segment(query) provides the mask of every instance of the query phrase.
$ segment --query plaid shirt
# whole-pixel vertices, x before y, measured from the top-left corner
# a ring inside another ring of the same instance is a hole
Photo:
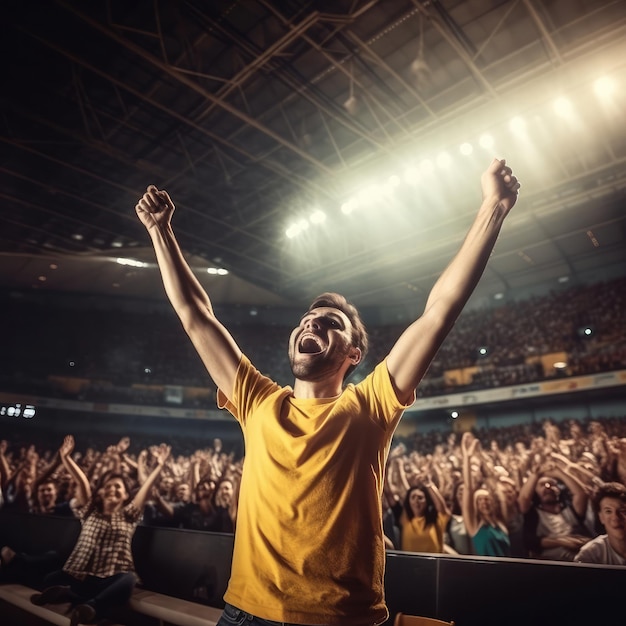
[[[74,499],[71,504],[72,509],[81,522],[81,531],[75,547],[64,565],[63,570],[69,574],[79,579],[83,579],[87,576],[108,577],[118,573],[135,571],[131,548],[131,542],[136,527],[143,514],[131,503],[110,517],[94,511],[85,519],[86,506],[78,507]]]

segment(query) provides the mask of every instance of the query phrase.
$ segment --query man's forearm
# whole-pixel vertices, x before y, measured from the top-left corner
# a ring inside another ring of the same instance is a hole
[[[431,290],[426,306],[426,311],[436,303],[445,303],[451,323],[456,319],[474,290],[482,275],[495,244],[504,221],[505,211],[501,210],[498,203],[483,202],[475,219],[459,251],[441,275]]]
[[[203,310],[213,315],[212,306],[208,295],[197,279],[184,257],[170,224],[163,227],[154,227],[149,230],[167,296],[184,325],[189,322],[194,310],[198,311]]]
[[[521,512],[526,513],[531,508],[532,502],[532,495],[535,489],[537,483],[538,477],[537,473],[531,470],[526,480],[521,487],[518,497],[518,504]]]

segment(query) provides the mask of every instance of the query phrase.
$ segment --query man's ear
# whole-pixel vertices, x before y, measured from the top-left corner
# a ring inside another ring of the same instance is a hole
[[[353,347],[351,350],[349,357],[350,360],[353,365],[357,365],[361,360],[362,354],[361,349],[357,347]]]

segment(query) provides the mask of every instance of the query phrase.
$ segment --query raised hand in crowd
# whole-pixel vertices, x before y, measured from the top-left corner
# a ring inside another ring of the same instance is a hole
[[[477,481],[471,467],[472,459],[479,456],[480,450],[480,442],[471,433],[467,432],[462,435],[461,446],[463,458],[462,471],[464,486],[462,501],[462,513],[465,526],[472,541],[476,554],[484,556],[511,556],[511,547],[508,530],[495,501],[494,495]]]

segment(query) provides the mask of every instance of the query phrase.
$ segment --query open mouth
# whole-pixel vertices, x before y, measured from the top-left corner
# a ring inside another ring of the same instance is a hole
[[[298,351],[303,354],[318,354],[324,351],[324,347],[321,341],[317,336],[310,334],[306,334],[301,337],[298,343]]]

